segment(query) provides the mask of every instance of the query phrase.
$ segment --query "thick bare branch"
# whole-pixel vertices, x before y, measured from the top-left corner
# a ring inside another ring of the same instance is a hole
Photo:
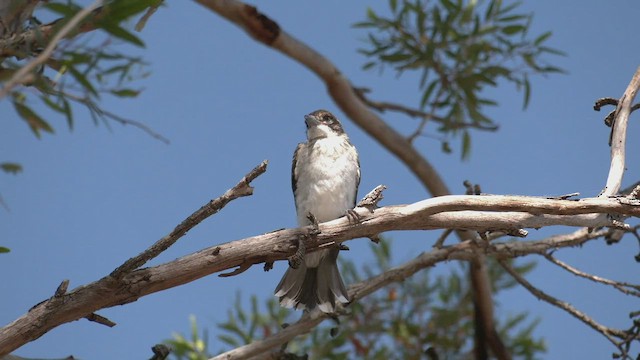
[[[133,302],[143,296],[187,283],[214,273],[246,265],[285,259],[295,252],[298,238],[308,230],[297,228],[277,231],[210,247],[167,263],[152,267],[122,273],[120,278],[109,276],[61,295],[54,296],[33,307],[28,313],[0,329],[0,356],[8,353],[64,323],[82,318],[100,309]],[[305,243],[308,253],[330,244],[393,230],[421,230],[451,228],[468,228],[474,230],[510,229],[530,226],[538,228],[542,223],[560,225],[568,224],[591,227],[610,226],[611,220],[580,214],[605,213],[640,216],[640,206],[620,202],[616,199],[597,198],[574,201],[514,196],[469,196],[459,195],[433,198],[409,205],[390,206],[377,209],[372,215],[367,208],[356,208],[362,220],[357,224],[353,224],[345,217],[319,225],[320,234]],[[537,242],[498,243],[479,248],[470,240],[455,245],[433,250],[430,256],[445,260],[472,260],[480,253],[499,258],[510,258],[534,253],[541,254],[551,249],[575,245],[585,240],[573,238],[559,238]]]
[[[611,143],[611,163],[609,173],[606,184],[601,196],[609,196],[617,194],[621,186],[625,168],[625,158],[626,134],[629,118],[634,100],[640,87],[640,68],[639,66],[632,78],[628,86],[618,103],[612,124]]]

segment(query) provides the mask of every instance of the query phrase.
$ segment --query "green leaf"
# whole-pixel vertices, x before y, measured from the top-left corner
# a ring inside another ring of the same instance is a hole
[[[372,67],[376,65],[376,62],[371,61],[366,63],[362,66],[362,70],[368,70],[372,68]]]
[[[146,46],[142,40],[132,33],[121,27],[116,24],[102,22],[99,26],[110,34],[116,37],[128,42],[140,47]]]
[[[471,137],[468,131],[464,131],[463,133],[462,150],[462,155],[461,153],[462,160],[465,160],[469,158],[471,147]]]
[[[544,73],[566,73],[566,71],[565,70],[558,67],[552,66],[543,66],[538,70]]]
[[[72,66],[68,66],[68,71],[84,88],[95,96],[98,96],[98,93],[94,87],[86,77],[86,76],[79,72],[76,68],[77,67],[70,65]]]
[[[552,55],[566,56],[566,53],[560,50],[555,49],[553,48],[541,46],[541,47],[538,48],[539,51],[545,53],[554,54]]]
[[[125,20],[128,18],[145,10],[151,6],[157,6],[160,0],[114,0],[106,6],[106,10],[111,18],[118,22]]]
[[[10,252],[10,249],[6,247],[0,246],[0,253],[6,253]]]
[[[366,21],[362,21],[364,22],[357,22],[351,25],[354,28],[362,28],[375,27],[375,24],[372,22]]]
[[[537,64],[535,62],[534,55],[530,53],[526,53],[522,55],[522,58],[529,67],[535,70],[538,70],[539,68]]]
[[[390,0],[389,3],[390,7],[392,11],[393,12],[395,13],[397,9],[397,0]]]
[[[441,144],[441,149],[443,152],[448,154],[452,152],[449,142],[445,141],[442,141]]]
[[[551,30],[542,34],[535,39],[533,43],[535,47],[540,45],[549,38],[552,34]]]
[[[219,336],[218,334],[218,339],[227,344],[235,348],[241,346],[241,345],[234,337],[224,334],[220,334]]]
[[[523,83],[524,87],[523,104],[523,109],[527,108],[529,103],[531,91],[530,83],[527,74],[525,74]]]
[[[71,17],[81,10],[82,8],[76,4],[70,3],[66,4],[53,2],[50,2],[46,4],[45,3],[44,7],[54,12],[62,15],[66,17]]]
[[[437,85],[440,83],[438,79],[434,79],[428,86],[423,95],[421,99],[420,104],[421,109],[424,109],[427,104],[431,100],[431,96]]]
[[[140,90],[126,89],[121,89],[119,90],[111,90],[110,92],[114,95],[120,97],[136,97],[140,94]]]
[[[486,21],[493,17],[494,13],[494,8],[496,5],[496,3],[498,3],[498,7],[500,6],[501,0],[491,0],[490,4],[487,7],[484,17],[485,21]]]
[[[411,54],[402,53],[398,52],[393,54],[387,55],[381,55],[380,58],[382,61],[391,62],[398,62],[405,61],[413,57],[412,56]]]
[[[62,97],[64,112],[66,116],[68,125],[70,130],[73,130],[73,123],[74,125],[73,118],[73,114],[72,109],[67,99],[63,98]]]
[[[512,16],[507,16],[499,18],[498,21],[501,22],[512,22],[517,20],[526,19],[530,17],[527,15],[510,15]]]
[[[23,171],[23,169],[21,165],[17,163],[7,162],[3,162],[5,163],[0,163],[0,169],[7,173],[15,175]]]
[[[40,138],[40,131],[52,133],[54,132],[53,128],[43,119],[36,113],[30,108],[18,102],[14,101],[13,104],[17,112],[28,125],[36,136],[36,137]]]
[[[526,30],[526,27],[522,25],[512,25],[502,28],[501,31],[502,33],[508,35],[513,35],[518,33],[523,32]]]
[[[467,109],[468,112],[470,117],[474,122],[479,123],[492,123],[491,119],[490,119],[483,114],[475,107],[470,107],[470,105]]]
[[[368,18],[373,21],[377,21],[378,19],[378,17],[371,7],[367,7],[366,13],[367,17]]]

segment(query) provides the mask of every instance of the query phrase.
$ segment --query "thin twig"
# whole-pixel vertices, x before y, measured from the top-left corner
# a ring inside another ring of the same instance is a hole
[[[11,79],[6,82],[4,86],[0,91],[0,99],[5,98],[16,85],[29,80],[28,75],[37,66],[44,63],[49,59],[59,42],[69,33],[86,17],[102,4],[103,0],[96,0],[95,2],[79,11],[58,31],[45,48],[38,56],[22,67],[13,75]]]
[[[175,243],[185,234],[191,229],[210,216],[218,212],[230,202],[240,197],[248,196],[253,193],[253,189],[249,184],[256,178],[265,172],[269,161],[265,160],[253,169],[246,175],[232,188],[228,190],[221,196],[209,202],[196,211],[179,224],[172,232],[159,240],[147,249],[135,257],[131,258],[114,270],[111,274],[112,277],[119,278],[131,271],[138,268],[157,256]]]
[[[438,238],[437,240],[432,247],[438,249],[442,248],[443,245],[446,238],[455,230],[451,229],[446,229]]]
[[[380,101],[376,101],[369,99],[366,95],[367,89],[359,88],[354,88],[354,90],[360,99],[370,107],[382,113],[386,111],[393,111],[403,113],[414,118],[419,118],[425,121],[433,121],[440,124],[445,124],[451,129],[474,128],[487,131],[496,131],[499,127],[496,125],[486,125],[478,123],[450,123],[450,120],[444,118],[437,115],[420,110],[408,107],[403,105],[390,102]],[[424,128],[424,123],[421,123],[420,129]]]
[[[88,320],[108,327],[113,327],[117,325],[116,323],[105,317],[97,314],[96,313],[92,313],[84,317]]]
[[[569,265],[562,261],[557,259],[550,254],[546,252],[543,256],[549,261],[557,265],[571,273],[577,276],[599,283],[612,286],[616,289],[625,294],[640,297],[640,285],[630,284],[630,283],[614,281],[609,279],[604,278],[581,271]]]
[[[163,143],[168,144],[170,143],[170,140],[152,129],[148,126],[138,121],[124,118],[109,111],[103,109],[99,109],[99,113],[125,126],[129,125],[140,129],[152,137],[163,142]]]
[[[610,328],[600,324],[590,317],[577,309],[570,304],[560,300],[548,294],[537,288],[530,283],[516,271],[504,260],[497,260],[500,264],[515,280],[532,294],[539,299],[559,308],[573,316],[601,334],[618,348],[620,344],[614,337],[621,339],[627,339],[627,334],[623,331],[618,329]]]
[[[152,137],[166,144],[170,144],[170,140],[143,123],[135,120],[128,119],[101,108],[97,103],[87,96],[81,96],[71,93],[63,91],[55,91],[51,93],[55,95],[61,94],[66,98],[70,99],[87,107],[93,115],[94,114],[103,118],[108,118],[119,123],[124,126],[129,125],[140,129]]]

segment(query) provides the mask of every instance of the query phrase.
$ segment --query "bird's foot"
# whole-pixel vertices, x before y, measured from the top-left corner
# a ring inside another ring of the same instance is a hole
[[[345,216],[346,216],[349,222],[354,224],[360,222],[360,220],[363,218],[354,210],[356,209],[348,209],[346,212]]]
[[[309,220],[311,224],[311,228],[309,230],[308,235],[312,237],[317,235],[321,233],[320,229],[319,228],[319,224],[315,216],[310,212],[307,215],[307,219]]]
[[[292,256],[288,257],[288,263],[291,268],[296,269],[301,265],[304,258],[306,254],[306,250],[305,239],[306,236],[302,234],[298,236],[297,243],[297,247],[296,251]]]

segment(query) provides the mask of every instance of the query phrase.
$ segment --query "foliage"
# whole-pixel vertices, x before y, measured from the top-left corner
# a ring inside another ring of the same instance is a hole
[[[21,86],[12,90],[7,97],[12,104],[17,115],[25,122],[36,137],[40,138],[43,133],[53,133],[54,129],[49,120],[40,115],[36,109],[44,107],[52,110],[65,118],[69,129],[73,129],[75,112],[79,106],[88,110],[95,124],[119,117],[103,109],[98,105],[102,95],[106,94],[121,98],[129,98],[136,97],[140,91],[126,85],[131,81],[146,75],[142,70],[144,63],[140,58],[113,49],[122,42],[143,48],[144,44],[136,35],[122,27],[126,20],[160,1],[158,0],[112,0],[90,16],[80,28],[86,25],[99,29],[100,36],[95,35],[87,41],[65,40],[59,44],[53,54],[43,66],[37,68]],[[44,36],[37,21],[33,20],[30,27],[22,27],[18,30],[24,35],[32,33],[32,42],[19,43],[10,48],[6,48],[14,34],[4,38],[2,53],[0,57],[0,83],[6,82],[23,66],[43,50],[53,35]],[[56,32],[83,8],[74,1],[53,1],[44,6],[48,11],[59,18],[51,24]],[[18,173],[20,164],[13,164],[19,166],[1,167],[5,172]]]
[[[532,15],[517,12],[519,1],[504,6],[501,0],[480,1],[446,0],[433,1],[417,0],[388,0],[391,14],[388,18],[369,9],[365,20],[353,26],[368,29],[368,47],[359,51],[370,60],[363,65],[363,69],[391,67],[400,75],[406,72],[418,72],[421,95],[419,107],[426,114],[414,137],[422,134],[422,130],[428,120],[439,119],[440,126],[437,131],[446,135],[462,135],[462,158],[469,156],[471,142],[468,128],[495,129],[495,122],[483,113],[484,107],[498,105],[497,100],[481,96],[487,86],[495,87],[502,80],[513,83],[523,91],[523,106],[527,108],[531,91],[529,75],[563,72],[559,68],[544,63],[541,59],[542,55],[563,53],[545,45],[552,32],[546,32],[530,39],[529,32]],[[450,152],[449,143],[444,139],[441,146],[445,152]]]
[[[468,276],[462,267],[455,265],[449,274],[433,276],[429,270],[423,271],[401,283],[391,285],[348,306],[349,314],[342,318],[340,324],[331,323],[318,327],[310,334],[288,343],[287,350],[289,357],[308,355],[316,359],[419,359],[429,349],[443,359],[452,358],[461,359],[472,358],[473,320],[473,306]],[[219,341],[232,348],[266,337],[280,329],[281,325],[293,320],[298,315],[279,307],[274,298],[268,300],[264,311],[259,308],[257,298],[252,296],[250,309],[243,309],[239,295],[233,310],[229,312],[227,321],[218,325],[222,332],[218,337]],[[506,316],[498,319],[497,329],[515,358],[533,359],[545,351],[544,341],[533,337],[533,332],[538,322],[530,320],[526,311],[512,316]],[[346,283],[354,283],[390,269],[392,259],[390,242],[384,239],[379,245],[370,245],[375,258],[373,263],[357,267],[351,260],[340,263]],[[516,286],[514,281],[498,264],[490,262],[490,279],[496,294]],[[515,266],[522,275],[533,269],[533,262]],[[196,359],[190,355],[177,351],[173,353],[176,359]],[[171,343],[179,349],[187,348],[185,343],[176,344],[175,340]]]
[[[177,359],[200,360],[206,360],[210,357],[207,356],[208,344],[207,340],[208,334],[205,329],[202,336],[199,336],[197,322],[195,316],[190,317],[191,335],[190,340],[179,334],[175,333],[172,340],[167,340],[166,342],[171,348],[172,353]]]

